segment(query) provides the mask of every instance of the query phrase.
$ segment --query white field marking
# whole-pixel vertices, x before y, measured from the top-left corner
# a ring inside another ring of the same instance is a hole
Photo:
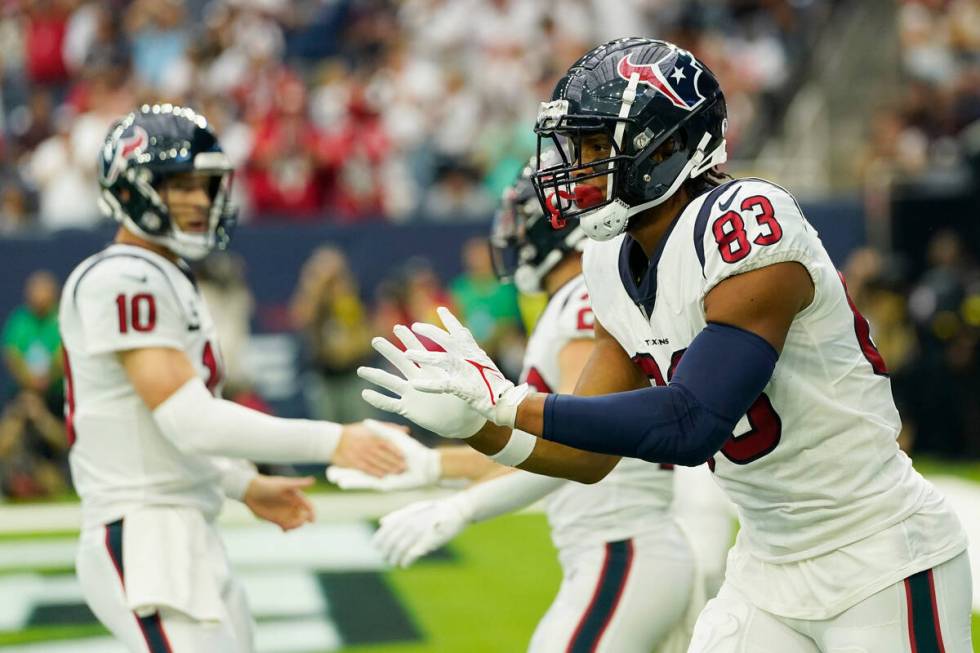
[[[308,653],[311,649],[311,642],[317,651],[333,651],[341,648],[342,642],[335,626],[325,618],[310,618],[308,619],[279,621],[259,624],[255,630],[256,650],[260,653]],[[92,637],[81,639],[58,641],[48,641],[29,644],[9,646],[0,646],[2,653],[128,653],[124,646],[110,637]]]
[[[318,522],[331,522],[376,519],[411,502],[444,496],[450,492],[444,489],[428,489],[393,493],[357,492],[316,493],[309,496],[315,508]],[[58,504],[40,504],[0,505],[0,535],[71,530],[78,529],[81,523],[81,508],[79,503],[62,503]],[[254,524],[259,522],[241,502],[227,500],[218,523],[222,525],[235,525]]]
[[[260,619],[311,617],[321,616],[327,613],[327,603],[313,572],[302,570],[259,569],[236,572],[236,577],[241,581],[247,595],[250,610],[253,616]]]
[[[89,638],[57,641],[43,641],[38,643],[7,646],[0,646],[0,650],[4,653],[127,653],[127,649],[120,643],[109,637],[93,637]]]
[[[274,567],[283,569],[381,570],[384,566],[382,558],[371,544],[373,529],[366,521],[353,522],[316,523],[288,533],[283,533],[270,524],[254,523],[248,526],[226,527],[220,530],[234,569],[242,570]],[[39,570],[65,568],[73,568],[78,540],[74,535],[47,539],[0,541],[0,570]]]
[[[256,629],[256,648],[259,653],[308,653],[311,649],[311,642],[316,651],[332,651],[340,649],[344,644],[336,627],[329,619],[322,618],[277,621],[259,624]]]
[[[234,569],[242,570],[251,567],[263,567],[351,570],[381,570],[384,566],[383,559],[371,544],[373,528],[365,522],[353,522],[322,524],[312,524],[288,533],[282,533],[277,528],[270,525],[222,529],[229,558]]]
[[[246,590],[252,615],[260,619],[292,619],[320,617],[329,611],[313,570],[256,569],[241,571],[237,575]],[[83,603],[84,599],[80,585],[73,574],[47,575],[28,573],[0,575],[0,631],[23,630],[33,609],[42,605]]]

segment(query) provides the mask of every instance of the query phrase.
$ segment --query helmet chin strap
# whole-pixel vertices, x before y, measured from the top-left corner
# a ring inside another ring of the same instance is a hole
[[[686,180],[694,176],[705,159],[705,148],[711,139],[711,134],[705,133],[700,141],[696,152],[676,177],[666,192],[656,199],[631,207],[618,198],[588,214],[580,218],[580,224],[590,238],[600,241],[612,239],[625,231],[629,218],[636,214],[663,203],[673,196]],[[714,160],[714,153],[708,160]],[[719,147],[724,148],[722,143]]]
[[[629,81],[623,92],[621,106],[618,114],[618,118],[614,133],[614,142],[615,152],[622,152],[622,142],[626,125],[625,120],[629,115],[631,107],[635,100],[636,96],[636,91],[639,81],[639,72],[633,72],[630,76]],[[611,200],[614,186],[614,175],[612,163],[609,163],[610,172],[607,176],[607,200]]]

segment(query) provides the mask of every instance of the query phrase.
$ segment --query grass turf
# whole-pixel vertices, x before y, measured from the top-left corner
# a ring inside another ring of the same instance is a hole
[[[519,514],[472,526],[453,542],[452,548],[458,557],[458,563],[450,566],[445,563],[423,561],[408,569],[391,571],[385,578],[408,607],[425,641],[421,643],[362,646],[343,649],[352,653],[428,653],[438,651],[466,651],[470,653],[490,653],[525,650],[536,623],[544,613],[557,591],[560,580],[560,570],[548,536],[547,524],[541,515]]]
[[[457,562],[423,561],[406,570],[394,570],[385,575],[387,582],[399,595],[423,637],[423,642],[349,647],[344,653],[427,653],[462,650],[473,653],[524,650],[537,622],[557,591],[560,574],[543,515],[529,514],[508,516],[469,528],[450,545],[457,557]],[[11,644],[86,637],[104,633],[99,625],[30,628],[20,632],[0,632],[0,649]],[[914,458],[915,467],[925,475],[949,475],[980,483],[980,462],[962,462],[932,459],[918,456]],[[31,539],[66,536],[67,532],[0,535],[0,539]],[[980,613],[972,617],[974,652],[980,653]]]
[[[434,653],[440,651],[466,651],[470,653],[492,653],[524,650],[536,624],[557,591],[560,574],[543,516],[534,514],[508,516],[471,527],[452,543],[456,561],[423,561],[406,570],[394,570],[385,575],[387,582],[399,595],[423,637],[423,642],[349,647],[342,650],[346,653]],[[99,625],[39,627],[17,632],[0,633],[0,647],[23,643],[88,637],[105,633]],[[980,615],[973,615],[972,626],[975,652],[980,653]]]

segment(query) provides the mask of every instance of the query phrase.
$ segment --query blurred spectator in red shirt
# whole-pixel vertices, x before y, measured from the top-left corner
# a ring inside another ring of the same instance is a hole
[[[380,115],[371,104],[362,85],[355,82],[351,87],[346,114],[341,117],[336,127],[327,130],[322,146],[323,157],[329,168],[333,181],[327,209],[343,222],[356,222],[384,216],[386,212],[386,182],[387,164],[391,154],[391,143]]]
[[[245,175],[248,183],[252,210],[257,214],[281,217],[288,214],[291,219],[307,220],[320,216],[324,202],[324,192],[327,179],[323,156],[323,137],[306,115],[306,92],[302,83],[294,77],[284,74],[277,87],[277,104],[256,127],[250,162]]]
[[[63,54],[63,48],[71,4],[68,0],[34,0],[27,3],[27,17],[25,43],[26,67],[30,80],[37,84],[59,84],[67,80],[67,69]]]

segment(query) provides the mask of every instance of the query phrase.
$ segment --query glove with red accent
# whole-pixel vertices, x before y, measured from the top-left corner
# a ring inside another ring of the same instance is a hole
[[[437,394],[416,390],[412,385],[413,380],[430,376],[435,372],[425,370],[411,361],[406,354],[415,351],[425,351],[425,347],[409,329],[402,325],[395,325],[394,332],[405,348],[404,353],[385,338],[377,337],[372,340],[372,346],[387,360],[391,363],[401,376],[374,367],[359,367],[356,372],[360,377],[380,388],[389,391],[393,396],[383,394],[373,389],[362,390],[362,398],[377,409],[401,415],[423,428],[447,438],[468,438],[480,430],[487,421],[459,398],[449,393]]]
[[[516,386],[503,375],[495,364],[476,342],[470,331],[459,322],[446,307],[440,307],[436,310],[446,329],[424,323],[415,323],[412,328],[418,335],[427,337],[443,348],[443,352],[416,350],[410,350],[406,352],[408,358],[421,366],[421,371],[409,380],[414,388],[425,393],[451,394],[463,400],[476,412],[497,425],[510,428],[514,427],[517,409],[529,392],[528,384]]]

